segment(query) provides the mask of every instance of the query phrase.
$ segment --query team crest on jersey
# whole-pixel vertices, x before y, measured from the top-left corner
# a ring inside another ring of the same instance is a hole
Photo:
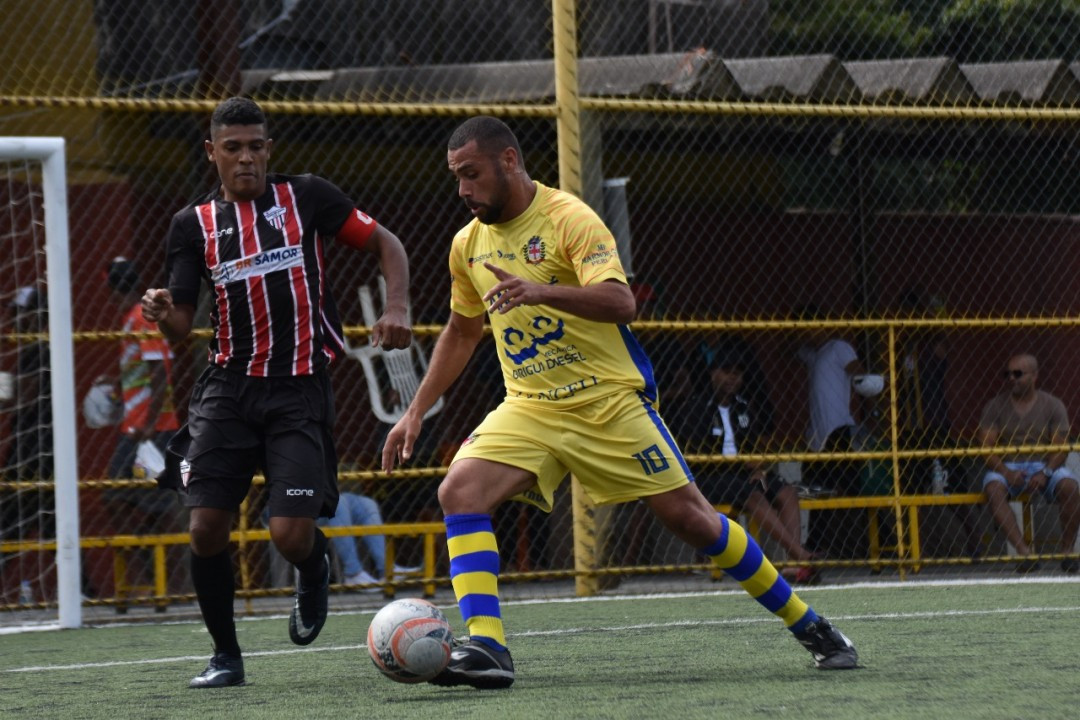
[[[285,208],[276,205],[263,213],[264,217],[268,223],[276,229],[280,231],[284,226],[287,212]]]
[[[534,265],[540,264],[546,257],[546,244],[540,236],[532,236],[522,248],[521,252],[524,257],[527,264]]]

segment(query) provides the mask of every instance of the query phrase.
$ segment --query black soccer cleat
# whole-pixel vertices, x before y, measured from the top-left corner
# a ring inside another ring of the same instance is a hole
[[[313,642],[318,636],[325,623],[328,612],[329,578],[329,563],[328,556],[324,558],[325,570],[322,580],[317,585],[307,586],[301,577],[297,579],[294,607],[291,613],[289,623],[289,635],[292,642],[298,645],[307,645]]]
[[[214,688],[245,685],[245,675],[242,657],[229,655],[222,653],[215,653],[210,660],[205,670],[190,681],[188,687],[193,689]]]
[[[851,669],[857,667],[858,657],[855,647],[843,633],[836,629],[825,619],[819,617],[817,621],[809,625],[804,632],[795,634],[796,639],[812,654],[816,667],[820,669]]]
[[[508,650],[498,651],[479,641],[469,640],[453,648],[449,663],[442,672],[428,682],[432,684],[447,687],[467,685],[480,689],[500,689],[510,687],[514,681],[514,668],[512,659]]]

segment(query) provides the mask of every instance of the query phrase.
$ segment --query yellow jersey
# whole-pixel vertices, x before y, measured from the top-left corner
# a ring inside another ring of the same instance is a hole
[[[452,282],[451,310],[471,318],[489,310],[482,296],[499,281],[484,265],[486,261],[530,282],[584,287],[612,279],[627,283],[612,234],[593,210],[570,193],[536,183],[537,193],[526,211],[509,222],[487,225],[475,219],[454,236],[449,262]],[[496,312],[489,315],[509,401],[571,408],[626,389],[643,392],[651,401],[657,398],[652,368],[642,348],[627,326],[587,320],[545,305],[520,306],[504,314]]]

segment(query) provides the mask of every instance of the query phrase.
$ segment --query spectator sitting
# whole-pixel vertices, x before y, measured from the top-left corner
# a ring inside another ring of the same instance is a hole
[[[1061,451],[1048,454],[994,454],[986,458],[987,471],[983,480],[983,488],[992,516],[1020,556],[1031,556],[1033,550],[1025,541],[1008,501],[1023,492],[1043,495],[1049,502],[1058,501],[1061,524],[1061,551],[1072,554],[1080,524],[1080,492],[1077,479],[1065,464],[1067,453]],[[979,440],[985,446],[1064,444],[1068,440],[1069,420],[1065,406],[1059,398],[1037,388],[1038,366],[1036,358],[1029,354],[1018,354],[1010,358],[1004,374],[1007,390],[993,398],[985,407],[979,425]],[[1038,562],[1029,557],[1018,563],[1017,572],[1030,572],[1038,569]],[[1078,573],[1078,561],[1068,557],[1060,564],[1065,573]]]
[[[333,547],[342,566],[342,582],[346,585],[361,585],[376,584],[386,577],[386,547],[385,536],[381,534],[368,534],[360,537],[376,570],[376,576],[372,576],[364,568],[357,551],[356,538],[351,536],[337,536],[332,538]],[[341,492],[336,513],[332,518],[319,520],[319,525],[333,527],[383,525],[383,520],[378,503],[372,498],[362,494],[351,492]],[[419,568],[394,565],[394,574],[404,574],[416,572]],[[378,588],[369,588],[371,592]]]
[[[693,427],[682,428],[693,452],[717,453],[730,457],[763,449],[763,441],[772,431],[771,407],[750,401],[751,394],[743,394],[743,378],[752,369],[751,350],[740,340],[731,340],[709,353],[708,370],[711,392],[703,394],[692,419],[679,419],[685,424],[694,423]],[[792,561],[803,562],[814,559],[815,555],[801,544],[800,511],[796,489],[779,478],[765,463],[756,462],[728,463],[695,474],[702,493],[713,504],[729,504],[738,512],[745,510],[761,529],[781,545]],[[818,582],[821,578],[817,569],[806,565],[783,572],[787,580],[805,584]]]

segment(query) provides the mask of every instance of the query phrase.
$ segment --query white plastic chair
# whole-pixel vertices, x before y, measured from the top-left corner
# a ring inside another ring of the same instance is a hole
[[[351,345],[346,337],[346,352],[359,361],[364,371],[373,412],[380,421],[390,424],[396,423],[403,415],[405,410],[417,392],[421,380],[428,367],[427,359],[418,342],[414,339],[408,348],[393,350],[387,350],[364,343],[358,346]],[[362,285],[359,289],[359,299],[365,325],[372,327],[379,318],[371,288]],[[386,306],[386,280],[380,275],[378,280],[380,307]],[[439,412],[444,407],[444,399],[440,396],[424,416],[425,420]],[[407,311],[407,319],[411,324],[411,306]],[[393,395],[394,402],[388,403],[389,395]]]

